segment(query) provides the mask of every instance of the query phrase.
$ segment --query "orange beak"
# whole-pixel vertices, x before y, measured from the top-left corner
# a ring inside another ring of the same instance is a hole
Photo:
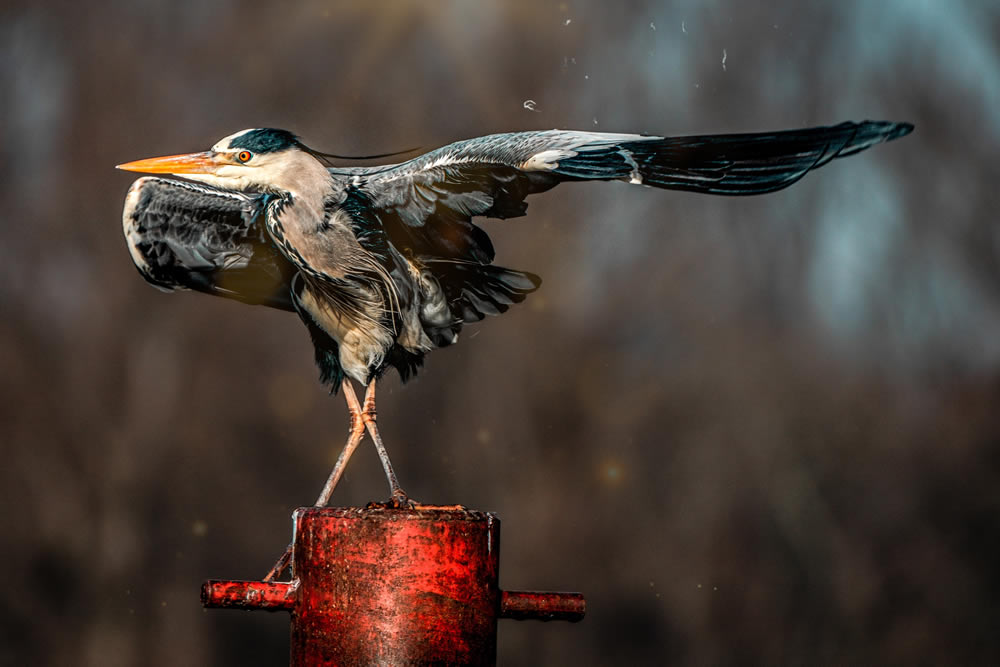
[[[215,173],[223,163],[216,152],[209,151],[203,152],[151,158],[130,162],[116,166],[117,169],[135,172],[175,174],[196,173]]]

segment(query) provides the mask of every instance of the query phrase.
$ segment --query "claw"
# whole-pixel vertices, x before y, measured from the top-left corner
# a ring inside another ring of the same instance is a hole
[[[371,501],[365,505],[366,509],[408,509],[406,510],[418,509],[423,506],[419,503],[411,499],[401,489],[387,500],[383,502]]]
[[[417,503],[409,498],[402,489],[398,489],[392,496],[389,502],[393,508],[402,509],[416,509]]]

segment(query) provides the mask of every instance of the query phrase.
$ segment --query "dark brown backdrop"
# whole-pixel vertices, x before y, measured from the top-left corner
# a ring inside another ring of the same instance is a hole
[[[533,201],[527,218],[487,224],[503,264],[540,273],[546,284],[522,308],[467,330],[460,346],[431,355],[426,371],[409,387],[387,379],[379,408],[385,436],[404,485],[418,499],[497,511],[504,521],[502,583],[511,588],[583,589],[592,609],[582,626],[503,623],[499,644],[503,664],[985,664],[997,661],[1000,349],[1000,234],[996,225],[1000,10],[979,2],[772,2],[766,11],[742,2],[381,2],[230,3],[97,1],[88,3],[13,3],[0,8],[0,342],[4,585],[0,594],[0,662],[5,664],[174,665],[282,664],[287,649],[286,616],[200,610],[197,590],[205,577],[260,577],[287,541],[290,510],[313,499],[346,433],[345,410],[318,387],[308,336],[293,316],[192,294],[164,295],[145,285],[131,265],[118,224],[129,177],[112,165],[150,155],[200,150],[241,127],[291,128],[319,149],[367,154],[508,130],[554,127],[681,134],[766,130],[876,118],[915,122],[911,138],[823,168],[788,191],[752,199],[724,199],[609,184],[564,186]],[[360,451],[334,501],[354,505],[386,496],[377,460],[368,445]]]

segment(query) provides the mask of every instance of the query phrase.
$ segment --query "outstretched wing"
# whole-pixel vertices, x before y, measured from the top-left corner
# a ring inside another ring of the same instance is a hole
[[[248,303],[294,311],[289,287],[296,270],[273,245],[259,221],[262,215],[264,196],[243,194],[177,180],[145,177],[135,181],[128,191],[123,212],[123,230],[134,262],[146,281],[164,290],[191,289]]]
[[[854,154],[873,145],[909,134],[910,124],[868,121],[831,126],[769,133],[668,137],[552,130],[492,135],[455,143],[401,164],[371,168],[331,169],[332,173],[363,189],[376,205],[392,244],[419,257],[437,257],[490,263],[495,253],[487,235],[470,221],[475,216],[506,218],[524,215],[527,195],[549,189],[560,182],[584,180],[621,180],[655,187],[725,195],[750,195],[776,191],[792,184],[808,172],[836,158]]]

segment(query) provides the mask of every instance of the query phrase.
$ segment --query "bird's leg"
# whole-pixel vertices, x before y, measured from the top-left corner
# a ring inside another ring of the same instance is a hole
[[[376,380],[372,378],[366,391],[364,406],[361,416],[375,444],[376,449],[384,469],[391,492],[391,503],[398,507],[407,507],[412,504],[408,497],[399,484],[383,442],[377,428],[376,419],[376,406],[375,402]]]
[[[265,576],[262,581],[269,582],[281,576],[287,567],[290,561],[293,549],[293,545],[289,544],[283,553]]]
[[[314,506],[321,507],[326,506],[333,491],[343,474],[348,461],[359,444],[364,434],[365,428],[365,422],[361,408],[350,380],[346,378],[342,382],[342,387],[350,415],[351,423],[349,438],[338,458],[333,469]]]
[[[349,459],[361,441],[365,431],[365,421],[362,416],[362,411],[350,380],[345,378],[341,384],[347,404],[351,420],[350,434],[348,440],[340,454],[328,479],[314,505],[320,507],[326,506],[331,496],[333,491],[343,474]],[[292,554],[293,545],[289,544],[285,551],[262,581],[270,581],[280,576],[287,567]]]

